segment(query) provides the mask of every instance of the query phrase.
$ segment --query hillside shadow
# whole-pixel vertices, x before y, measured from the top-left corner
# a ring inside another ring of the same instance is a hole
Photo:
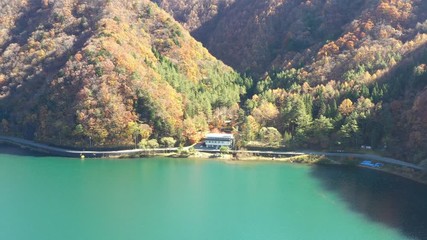
[[[402,60],[399,62],[388,71],[375,81],[381,84],[389,84],[390,88],[389,93],[385,95],[386,101],[394,100],[400,97],[402,97],[407,93],[406,90],[421,90],[427,86],[427,81],[425,81],[425,72],[423,76],[415,76],[414,72],[414,68],[419,65],[427,63],[427,43],[425,43],[420,45],[412,51],[409,52],[402,56]]]
[[[412,239],[427,239],[427,206],[426,202],[427,196],[427,186],[400,177],[372,170],[352,167],[332,166],[314,166],[311,171],[311,175],[318,181],[323,189],[336,195],[344,201],[348,208],[357,213],[362,215],[369,221],[380,223],[389,227],[397,230],[406,236]]]
[[[15,21],[14,26],[10,31],[11,38],[0,46],[0,55],[2,55],[7,48],[13,43],[17,43],[21,46],[25,44],[28,40],[28,39],[36,29],[43,21],[43,15],[51,13],[51,8],[42,9],[42,4],[40,0],[32,0],[28,2],[28,5],[25,10],[21,11],[20,15]]]
[[[235,64],[231,61],[213,49],[212,48],[209,43],[212,35],[216,30],[222,19],[240,5],[240,2],[246,2],[249,0],[237,0],[228,6],[221,5],[219,8],[218,14],[213,17],[209,20],[205,22],[199,27],[191,31],[191,35],[198,41],[202,43],[204,47],[208,49],[211,54],[222,61],[226,64],[236,69]]]
[[[51,155],[35,151],[30,150],[28,149],[20,148],[14,145],[10,144],[0,143],[0,154],[4,154],[17,156],[21,156],[40,157],[44,157],[51,156]]]
[[[365,0],[345,1],[338,1],[329,6],[322,3],[315,3],[310,7],[297,0],[286,1],[271,12],[269,4],[274,5],[271,1],[237,0],[232,4],[219,9],[218,14],[191,32],[192,36],[204,44],[215,57],[239,71],[249,71],[241,67],[241,51],[251,51],[255,56],[249,70],[256,75],[264,73],[279,56],[288,58],[294,56],[304,57],[308,62],[313,56],[306,51],[316,52],[326,40],[335,40],[344,33],[346,26],[364,11],[369,2]],[[262,8],[269,13],[261,12]],[[256,46],[258,44],[265,47]]]
[[[388,148],[387,150],[397,158],[404,159],[415,162],[423,160],[427,157],[426,153],[421,151],[427,148],[427,138],[422,138],[417,146],[409,144],[412,133],[416,130],[422,136],[426,136],[427,132],[422,121],[426,122],[423,112],[412,112],[417,95],[427,89],[427,72],[420,73],[416,73],[417,66],[421,66],[427,63],[427,42],[420,45],[412,51],[405,54],[399,62],[388,71],[376,80],[381,89],[385,89],[382,99],[382,116],[377,124],[382,127],[382,124],[389,123],[382,133],[381,137],[386,134],[390,136],[387,144]],[[415,121],[416,117],[420,119],[420,122]],[[394,103],[397,103],[398,108],[393,106]],[[413,155],[417,155],[416,159]]]

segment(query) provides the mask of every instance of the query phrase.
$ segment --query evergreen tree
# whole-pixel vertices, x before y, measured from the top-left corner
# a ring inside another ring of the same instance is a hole
[[[327,116],[333,118],[335,118],[336,117],[338,113],[338,109],[336,99],[334,98],[331,103],[331,104],[327,105],[329,106],[329,110],[326,115]]]
[[[305,130],[311,123],[312,119],[311,114],[308,114],[304,102],[299,95],[292,95],[287,101],[283,110],[282,111],[284,122],[284,129],[294,135],[295,135],[298,131],[300,135],[303,135]]]
[[[369,98],[370,96],[369,88],[364,84],[363,84],[361,88],[361,96],[363,96],[365,98]]]
[[[359,136],[360,138],[359,131],[360,131],[356,117],[348,117],[345,122],[341,127],[338,133],[342,140],[347,145],[352,145],[354,146],[358,144]]]
[[[324,148],[328,146],[330,142],[330,135],[332,132],[334,128],[332,121],[333,120],[322,115],[318,118],[314,120],[307,134],[308,134],[310,143],[314,144],[316,146],[320,146]]]
[[[317,115],[318,117],[325,116],[327,112],[327,106],[325,102],[323,101],[321,101],[320,104],[319,110]]]

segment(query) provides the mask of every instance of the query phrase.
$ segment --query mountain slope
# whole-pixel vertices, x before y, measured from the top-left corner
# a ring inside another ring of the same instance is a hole
[[[127,145],[137,140],[172,136],[184,141],[205,130],[214,109],[235,105],[244,90],[238,83],[242,81],[239,75],[213,57],[176,22],[171,17],[149,1],[142,0],[129,3],[114,0],[108,1],[16,1],[1,2],[2,40],[0,44],[0,108],[1,130],[3,134],[19,135],[41,141],[63,145],[85,146],[89,144],[99,146],[112,146]]]
[[[181,0],[152,0],[164,9],[173,15],[176,20],[182,23],[184,27],[190,31],[193,31],[205,25],[220,14],[221,14],[237,0],[189,0],[185,1]]]
[[[380,45],[388,44],[387,40],[397,40],[403,42],[415,37],[417,22],[423,29],[426,18],[426,1],[414,0],[407,1],[395,0],[359,0],[355,1],[345,0],[334,0],[330,1],[318,0],[305,1],[293,0],[270,0],[266,1],[246,0],[205,0],[196,5],[188,4],[178,0],[154,0],[161,6],[179,19],[191,30],[193,35],[205,45],[214,55],[239,71],[247,71],[260,75],[273,69],[279,69],[304,66],[313,63],[329,48],[328,53],[333,55],[361,47],[366,40],[375,39],[385,40]],[[337,49],[329,42],[334,42],[338,45]],[[189,12],[186,18],[181,17]],[[330,48],[335,49],[332,53]]]
[[[424,105],[427,82],[427,2],[419,0],[327,0],[270,0],[266,1],[246,0],[225,1],[217,0],[206,0],[196,7],[181,4],[180,0],[155,0],[174,16],[179,16],[189,11],[194,13],[184,23],[201,42],[217,57],[241,72],[248,72],[259,79],[250,100],[244,103],[248,116],[242,128],[243,139],[250,141],[255,140],[276,145],[283,136],[286,145],[314,148],[359,148],[366,145],[385,150],[394,156],[417,162],[427,158],[426,122]],[[225,6],[212,13],[202,6]]]

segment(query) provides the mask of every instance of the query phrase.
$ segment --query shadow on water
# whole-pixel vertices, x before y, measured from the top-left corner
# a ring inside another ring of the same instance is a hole
[[[322,187],[329,191],[338,195],[347,205],[351,210],[361,214],[370,220],[381,223],[398,230],[411,239],[427,239],[427,186],[396,176],[368,169],[350,167],[334,166],[316,166],[312,168],[311,175],[320,181]]]
[[[28,149],[21,148],[11,144],[1,143],[0,144],[0,154],[5,154],[19,156],[25,156],[38,157],[42,157],[51,156],[51,155],[44,153],[39,152],[30,150]]]

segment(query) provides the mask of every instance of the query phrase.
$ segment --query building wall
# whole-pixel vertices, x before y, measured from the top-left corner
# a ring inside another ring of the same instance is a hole
[[[212,148],[220,148],[221,146],[232,147],[232,141],[228,141],[212,140],[206,140],[205,143],[207,147]]]

